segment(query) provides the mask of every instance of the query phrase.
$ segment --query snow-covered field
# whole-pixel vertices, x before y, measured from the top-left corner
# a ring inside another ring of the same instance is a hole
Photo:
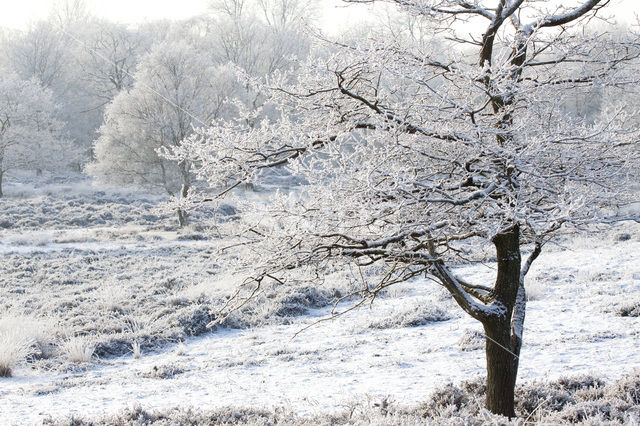
[[[210,259],[217,243],[201,229],[178,230],[171,215],[157,211],[158,198],[98,190],[83,182],[66,191],[35,185],[24,187],[7,185],[7,197],[0,200],[0,337],[5,348],[19,343],[8,330],[20,330],[30,344],[25,357],[14,365],[11,378],[0,378],[0,424],[32,424],[48,419],[98,418],[135,405],[148,409],[186,408],[208,410],[230,406],[272,409],[283,407],[305,417],[340,410],[362,403],[380,403],[391,400],[406,406],[421,404],[435,387],[483,376],[485,360],[480,325],[461,312],[444,292],[428,280],[417,280],[393,287],[373,305],[304,329],[329,315],[332,297],[347,292],[346,284],[332,282],[329,288],[295,288],[270,294],[259,305],[239,313],[223,327],[210,331],[205,326],[212,318],[210,310],[232,290],[217,276],[219,268]],[[640,226],[625,222],[604,233],[564,238],[559,245],[548,245],[528,276],[529,301],[519,382],[546,381],[569,375],[586,374],[614,381],[640,368]],[[472,265],[457,271],[474,282],[490,283],[494,272],[492,263]]]

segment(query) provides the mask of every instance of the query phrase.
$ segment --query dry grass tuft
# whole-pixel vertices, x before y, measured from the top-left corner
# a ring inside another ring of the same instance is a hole
[[[0,377],[11,377],[15,366],[21,362],[31,353],[34,340],[27,337],[17,328],[12,328],[8,329],[0,329]]]
[[[8,315],[0,319],[0,377],[11,377],[14,368],[28,357],[33,355],[42,358],[50,357],[49,348],[49,328],[43,320],[38,320],[24,316],[18,315]]]
[[[61,349],[69,362],[76,363],[83,363],[90,362],[93,356],[95,349],[95,344],[91,338],[86,336],[68,337],[62,344]]]

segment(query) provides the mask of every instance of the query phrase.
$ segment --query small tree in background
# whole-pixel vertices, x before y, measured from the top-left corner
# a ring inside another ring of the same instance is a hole
[[[363,278],[362,301],[373,298],[387,286],[425,275],[445,287],[465,312],[482,323],[486,335],[487,383],[486,407],[494,413],[514,417],[514,395],[526,308],[525,276],[545,244],[562,226],[579,226],[619,220],[617,207],[632,199],[638,164],[637,126],[631,124],[632,111],[605,108],[595,120],[567,113],[564,98],[583,90],[627,91],[635,79],[626,66],[639,56],[635,40],[619,41],[600,30],[587,37],[581,30],[608,2],[600,0],[583,0],[580,5],[549,10],[535,0],[433,1],[389,0],[431,30],[439,43],[412,43],[412,38],[380,33],[351,45],[334,45],[338,53],[308,61],[298,75],[273,78],[257,90],[271,89],[271,102],[279,108],[281,119],[247,127],[247,120],[221,121],[184,141],[174,152],[175,159],[196,165],[194,170],[225,195],[242,181],[259,183],[264,169],[283,166],[303,177],[308,184],[289,194],[276,193],[260,204],[243,203],[241,221],[226,224],[226,231],[243,251],[225,259],[245,279],[241,292],[227,308],[233,310],[257,293],[266,281],[316,280],[329,270],[344,268]],[[475,283],[453,271],[452,265],[479,259],[478,248],[491,245],[496,251],[496,283]],[[455,29],[479,21],[483,29],[472,35]],[[354,0],[350,3],[373,3],[369,0]],[[464,52],[474,48],[473,58]],[[529,253],[523,262],[520,251]]]
[[[104,123],[100,130],[100,136],[95,143],[95,162],[87,168],[91,174],[113,182],[126,183],[136,183],[152,187],[160,187],[173,197],[185,197],[192,185],[191,163],[187,160],[176,163],[170,162],[157,155],[160,148],[173,148],[180,145],[181,141],[191,135],[195,126],[201,126],[222,114],[226,97],[232,96],[237,84],[234,75],[228,67],[222,66],[216,67],[206,55],[198,52],[186,43],[179,41],[157,44],[148,55],[143,58],[134,77],[135,81],[132,90],[120,92],[106,110]],[[186,213],[179,209],[178,214],[180,225],[185,225],[187,221]]]

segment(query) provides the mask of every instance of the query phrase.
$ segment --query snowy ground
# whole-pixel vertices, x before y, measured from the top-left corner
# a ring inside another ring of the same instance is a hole
[[[297,317],[281,315],[281,299],[241,322],[243,329],[222,329],[201,335],[214,292],[205,290],[216,273],[216,266],[207,263],[207,254],[214,244],[193,230],[185,234],[161,223],[170,219],[135,201],[102,193],[97,196],[89,187],[84,195],[53,196],[32,190],[12,196],[10,187],[7,199],[0,201],[3,212],[16,212],[0,232],[0,309],[0,315],[42,324],[53,338],[49,343],[56,350],[59,339],[90,338],[94,355],[89,363],[71,363],[60,353],[17,364],[12,378],[0,378],[0,411],[3,424],[27,424],[74,415],[91,418],[136,405],[148,408],[192,407],[202,410],[233,405],[264,408],[285,407],[300,413],[316,414],[351,406],[355,401],[391,399],[409,405],[421,403],[435,386],[481,376],[484,371],[484,354],[479,325],[460,312],[446,294],[428,281],[418,280],[392,288],[386,296],[378,299],[372,309],[362,308],[343,317],[297,332],[329,314],[329,307],[303,309]],[[530,296],[519,376],[520,382],[551,379],[585,372],[613,380],[640,367],[640,322],[637,315],[640,298],[640,230],[636,224],[623,224],[608,233],[568,239],[560,246],[547,246],[529,275]],[[492,264],[479,264],[458,271],[471,282],[490,283],[493,272]],[[110,210],[120,212],[95,225],[87,216],[71,225],[59,213],[71,208],[82,214],[103,215]],[[150,220],[126,221],[138,213],[136,209],[146,210]],[[141,358],[133,358],[131,342],[142,342]],[[19,216],[26,208],[33,211],[29,218]],[[622,316],[635,308],[635,316]]]

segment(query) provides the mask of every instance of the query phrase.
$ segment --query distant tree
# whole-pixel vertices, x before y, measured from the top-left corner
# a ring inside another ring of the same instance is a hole
[[[86,89],[93,97],[105,104],[113,100],[118,93],[129,90],[133,85],[133,76],[136,65],[147,48],[146,44],[137,32],[129,29],[124,25],[103,21],[92,21],[90,32],[84,36],[83,54],[79,62],[83,72],[83,78],[87,83]]]
[[[64,40],[63,34],[49,21],[39,21],[32,24],[26,31],[14,32],[4,44],[5,53],[12,68],[17,74],[26,79],[36,78],[43,87],[56,90],[60,92],[65,90],[65,67],[71,60],[69,49]]]
[[[92,17],[86,0],[54,0],[53,5],[49,13],[49,22],[63,29],[68,29],[72,30],[82,24],[89,23],[92,19]]]
[[[250,75],[261,77],[286,68],[292,65],[291,61],[292,57],[307,57],[310,43],[306,34],[303,30],[303,24],[308,21],[312,21],[315,15],[314,9],[310,0],[215,0],[210,3],[215,25],[207,36],[210,42],[211,50],[219,62],[231,62],[242,69]]]
[[[208,55],[196,51],[193,47],[182,41],[169,41],[155,46],[150,53],[143,57],[134,76],[134,83],[130,90],[120,92],[106,109],[105,120],[99,131],[100,135],[95,144],[95,162],[87,168],[90,173],[108,181],[120,183],[134,183],[163,189],[171,196],[179,198],[187,195],[193,183],[190,161],[170,162],[157,155],[160,149],[178,147],[182,141],[193,133],[194,127],[205,125],[224,114],[226,97],[233,97],[237,84],[235,75],[229,67],[214,65]],[[181,226],[187,223],[186,213],[179,209],[178,216]]]
[[[624,109],[604,109],[595,120],[567,113],[563,100],[573,93],[599,88],[622,91],[637,79],[626,67],[638,58],[638,42],[615,40],[602,31],[589,36],[582,29],[608,1],[583,0],[576,6],[561,6],[548,11],[541,2],[530,0],[438,0],[432,1],[388,0],[413,19],[420,19],[440,41],[432,47],[421,37],[395,37],[387,31],[340,47],[339,52],[326,58],[316,57],[306,63],[292,83],[290,75],[270,80],[256,91],[273,87],[271,100],[281,110],[280,119],[248,127],[245,120],[221,121],[189,138],[174,151],[175,158],[196,165],[196,171],[223,195],[243,181],[260,183],[265,169],[283,165],[303,177],[306,184],[289,194],[276,193],[261,204],[244,203],[242,220],[227,225],[226,231],[241,254],[227,248],[225,261],[247,280],[228,309],[236,309],[268,282],[307,279],[316,281],[328,271],[343,268],[362,278],[361,301],[371,300],[387,286],[423,275],[441,284],[465,312],[482,323],[486,337],[487,379],[486,408],[495,413],[514,417],[514,393],[526,314],[525,276],[547,242],[560,228],[619,220],[616,207],[634,198],[633,185],[638,183],[638,129]],[[479,247],[494,247],[496,263],[495,283],[475,283],[455,272],[454,265],[476,260]],[[469,22],[483,24],[483,29],[471,35]],[[369,3],[373,0],[351,0],[355,3]],[[465,53],[474,48],[473,58]]]
[[[7,59],[6,66],[24,79],[36,79],[42,86],[51,90],[58,106],[56,114],[59,120],[63,121],[70,141],[76,146],[78,152],[83,152],[87,155],[96,129],[101,123],[102,110],[98,108],[104,101],[94,97],[88,89],[88,84],[78,60],[82,60],[85,54],[83,47],[87,41],[88,29],[92,27],[91,21],[68,11],[59,16],[52,12],[50,20],[34,22],[25,31],[14,31],[5,38],[2,44],[2,48]],[[76,157],[74,167],[78,168],[78,162],[82,161],[82,157]],[[73,14],[63,20],[67,13]]]
[[[15,74],[5,70],[0,81],[0,198],[3,194],[2,189],[3,178],[6,172],[12,169],[54,170],[63,167],[68,158],[74,159],[74,154],[63,137],[62,129],[64,124],[55,119],[55,105],[53,101],[51,91],[41,87],[37,80],[24,80]]]

